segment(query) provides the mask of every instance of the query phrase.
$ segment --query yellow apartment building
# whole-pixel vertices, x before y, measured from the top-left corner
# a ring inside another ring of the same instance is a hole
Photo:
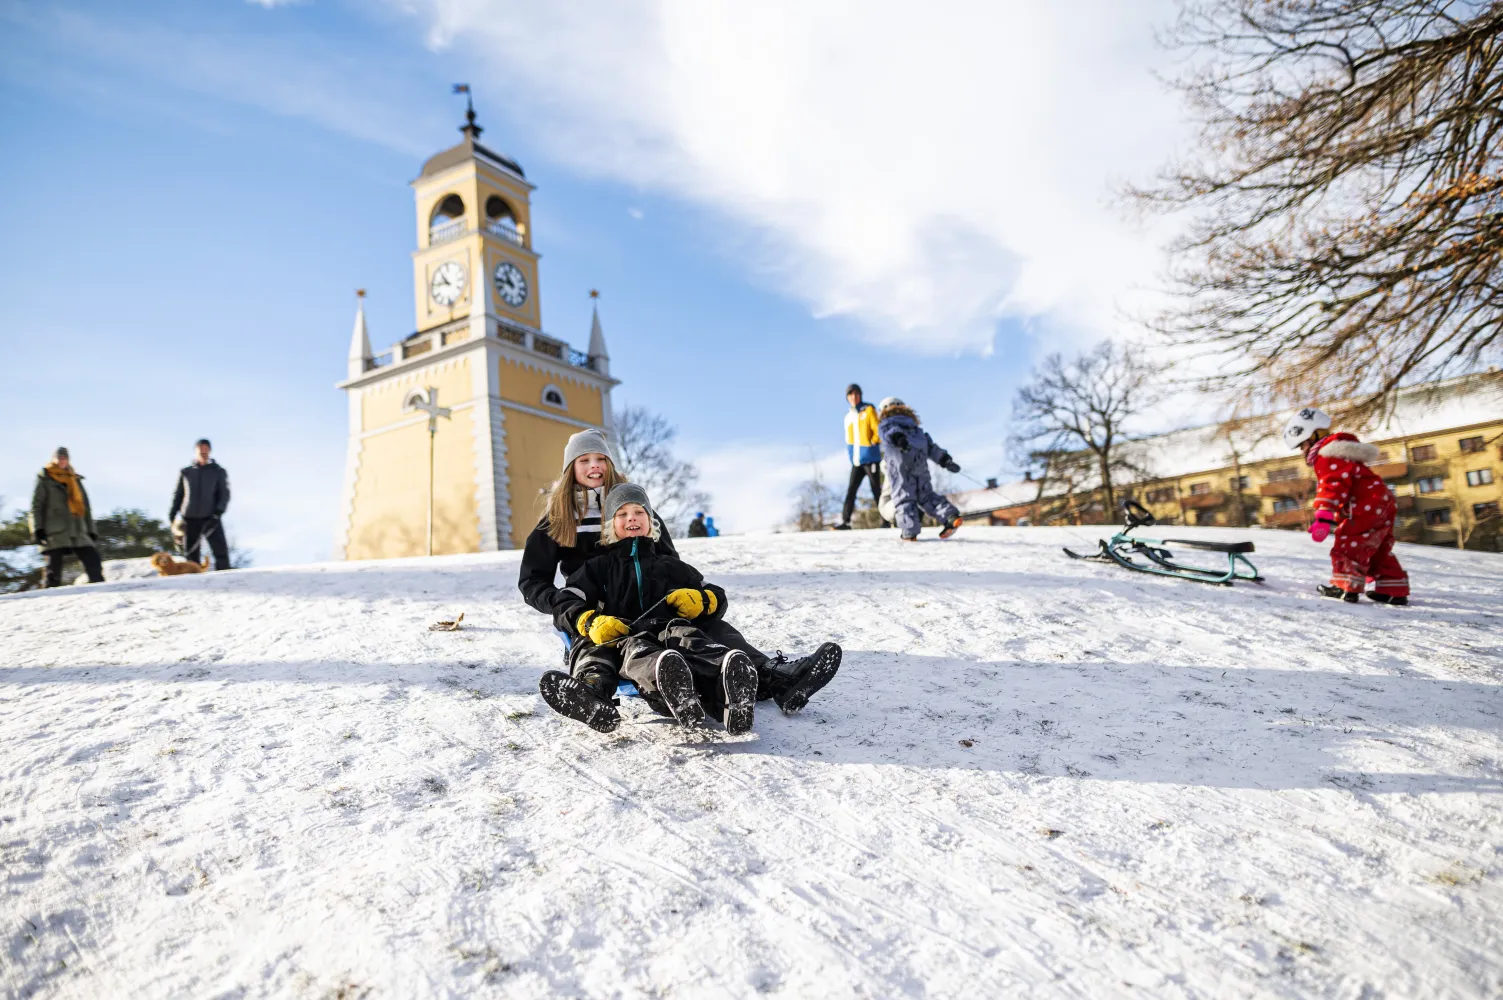
[[[1500,508],[1503,504],[1503,372],[1491,370],[1402,390],[1389,413],[1358,429],[1335,426],[1379,447],[1383,457],[1374,470],[1395,490],[1399,513],[1396,535],[1400,540],[1450,546],[1499,547]],[[1316,481],[1300,455],[1284,449],[1280,435],[1287,413],[1173,432],[1134,442],[1136,463],[1159,475],[1117,486],[1118,495],[1132,495],[1165,524],[1308,528]],[[1012,483],[955,495],[966,521],[986,524],[1059,523],[1059,495],[1049,490],[1041,501],[1036,483]],[[1099,523],[1120,520],[1106,511],[1098,490],[1087,490],[1070,505],[1082,522]]]

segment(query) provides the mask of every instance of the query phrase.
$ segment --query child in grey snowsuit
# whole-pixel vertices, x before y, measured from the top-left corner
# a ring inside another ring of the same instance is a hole
[[[938,446],[920,426],[917,415],[900,398],[888,397],[881,402],[879,417],[879,434],[882,444],[883,471],[890,484],[894,518],[904,541],[916,541],[921,527],[921,512],[930,514],[944,525],[939,537],[949,538],[962,523],[957,508],[942,495],[934,490],[928,465],[931,460],[952,473],[958,473],[961,469],[948,452]]]

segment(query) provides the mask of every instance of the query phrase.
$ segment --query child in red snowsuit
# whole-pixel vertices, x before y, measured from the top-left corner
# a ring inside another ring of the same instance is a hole
[[[1315,518],[1309,532],[1316,543],[1333,537],[1331,585],[1318,588],[1325,595],[1356,603],[1369,581],[1375,586],[1368,596],[1379,603],[1406,605],[1410,589],[1407,575],[1393,552],[1396,502],[1392,491],[1369,466],[1381,457],[1377,447],[1360,442],[1351,433],[1329,433],[1330,420],[1317,410],[1303,410],[1285,433],[1286,440],[1303,430],[1308,432],[1299,445],[1316,476]]]

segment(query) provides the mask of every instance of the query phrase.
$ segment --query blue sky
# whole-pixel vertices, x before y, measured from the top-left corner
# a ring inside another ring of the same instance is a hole
[[[233,477],[232,536],[266,564],[328,557],[346,440],[341,378],[357,286],[369,289],[368,314],[377,350],[411,331],[412,178],[424,157],[455,142],[462,109],[449,84],[470,81],[487,143],[519,160],[532,180],[545,329],[582,347],[588,337],[590,288],[598,288],[621,403],[645,404],[680,427],[682,452],[699,460],[724,528],[750,531],[786,518],[790,488],[814,459],[838,476],[844,385],[853,380],[916,405],[931,432],[978,478],[1001,474],[1011,392],[1041,353],[1120,333],[1120,304],[1150,272],[1151,242],[1110,206],[1111,185],[1164,159],[1176,119],[1148,76],[1150,16],[1124,21],[1105,3],[1096,34],[1069,42],[1097,52],[1091,76],[1053,55],[1064,28],[1030,9],[958,4],[932,16],[932,44],[889,35],[882,11],[835,4],[841,18],[809,18],[796,3],[750,22],[667,6],[630,11],[587,3],[563,13],[483,0],[369,4],[202,2],[138,4],[0,2],[0,225],[0,332],[7,364],[0,378],[0,497],[19,507],[51,448],[68,444],[100,510],[132,506],[162,517],[192,440],[207,434]],[[970,17],[1003,19],[982,48],[968,42]],[[899,43],[914,75],[890,80]]]

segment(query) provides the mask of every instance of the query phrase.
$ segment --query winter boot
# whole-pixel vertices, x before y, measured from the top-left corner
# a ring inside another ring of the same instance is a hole
[[[831,530],[852,530],[851,524],[847,523],[839,523],[841,524],[834,525]]]
[[[1354,591],[1348,591],[1333,585],[1322,584],[1317,586],[1317,590],[1322,596],[1341,599],[1348,603],[1358,603],[1362,592]]]
[[[791,681],[784,690],[773,695],[773,700],[783,712],[793,714],[804,708],[810,697],[829,683],[837,673],[842,659],[842,648],[834,642],[823,643],[813,654],[789,663],[772,665],[772,669],[791,677]]]
[[[962,526],[963,520],[960,516],[956,516],[953,520],[942,529],[939,536],[942,540],[950,537]]]
[[[1406,606],[1408,602],[1407,596],[1396,596],[1374,592],[1369,592],[1367,595],[1370,599],[1378,603],[1393,606]]]
[[[696,691],[691,669],[682,655],[673,649],[658,654],[654,669],[658,696],[666,705],[673,718],[682,725],[692,727],[702,725],[705,715],[705,711]]]
[[[918,537],[901,536],[899,541],[906,542],[918,542]]]
[[[758,674],[748,655],[740,650],[732,650],[726,654],[722,662],[721,676],[725,700],[722,720],[727,731],[733,734],[745,733],[752,728],[758,684]]]
[[[582,722],[598,732],[607,733],[614,731],[620,724],[619,712],[611,700],[601,698],[593,686],[560,671],[547,671],[539,681],[539,692],[544,701],[556,712],[566,717]]]

